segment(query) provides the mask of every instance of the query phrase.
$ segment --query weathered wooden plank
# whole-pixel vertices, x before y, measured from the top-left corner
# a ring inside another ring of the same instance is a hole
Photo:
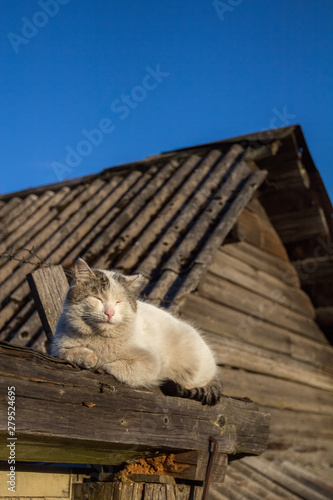
[[[142,500],[143,497],[144,483],[131,483],[109,482],[103,482],[101,483],[92,483],[74,484],[72,490],[73,500],[103,500],[107,499],[124,500]]]
[[[16,196],[12,198],[0,207],[0,216],[2,219],[14,210],[22,201],[22,199]]]
[[[276,467],[263,458],[261,458],[257,461],[251,460],[251,457],[247,457],[243,459],[245,464],[272,480],[278,484],[282,485],[296,495],[298,495],[302,498],[306,500],[327,500],[328,497],[316,491],[311,487],[306,485],[290,476],[286,471]]]
[[[227,498],[237,500],[241,499],[248,500],[260,500],[264,499],[269,500],[278,500],[282,499],[291,500],[300,500],[299,497],[292,495],[281,487],[279,488],[274,488],[274,482],[266,479],[266,484],[262,484],[257,478],[250,474],[245,473],[244,468],[240,470],[240,469],[231,464],[228,471],[225,482],[220,490],[225,494]]]
[[[333,484],[329,484],[326,482],[319,480],[317,475],[310,471],[306,469],[288,461],[284,461],[281,465],[281,471],[286,473],[292,478],[297,480],[307,487],[311,488],[313,490],[317,493],[324,496],[326,498],[333,498]]]
[[[68,283],[64,272],[62,266],[52,266],[52,268],[48,267],[41,268],[37,270],[32,274],[28,274],[27,278],[31,291],[34,300],[42,323],[49,342],[51,342],[62,310],[64,300],[68,290]]]
[[[181,187],[183,191],[185,187],[183,184],[186,178],[186,190],[188,188],[187,184],[192,184],[194,180],[191,175],[194,170],[201,171],[198,165],[201,159],[197,155],[193,155],[181,164],[175,159],[165,165],[162,170],[153,178],[151,185],[150,193],[158,193],[158,195],[149,197],[142,211],[137,211],[137,200],[133,203],[133,207],[127,207],[126,214],[128,214],[128,208],[134,211],[133,217],[129,217],[131,221],[122,232],[121,237],[116,239],[108,245],[108,253],[98,263],[99,266],[107,266],[110,261],[117,262],[117,268],[123,267],[126,272],[132,272],[134,267],[137,263],[138,255],[142,254],[144,250],[142,243],[142,235],[146,230],[146,234],[150,239],[149,243],[155,239],[158,233],[156,234],[157,219],[167,203],[168,208],[167,217],[171,218],[173,213],[177,212],[176,203],[176,196],[173,196],[171,207],[167,202],[170,198],[170,193],[175,193]],[[130,267],[125,263],[124,254],[128,249],[132,258],[136,255],[133,263]],[[164,178],[160,175],[166,168],[170,169],[171,174],[167,179],[164,172]],[[160,220],[165,226],[167,221],[165,217]],[[114,235],[117,231],[113,224],[112,231]],[[200,172],[199,176],[205,174]],[[135,241],[135,245],[131,244]]]
[[[234,461],[230,466],[230,476],[228,470],[228,478],[230,477],[229,485],[233,481],[235,481],[235,476],[234,471],[239,474],[238,481],[242,486],[242,490],[248,491],[248,487],[249,485],[247,481],[250,481],[250,488],[260,492],[260,498],[268,497],[271,500],[277,500],[281,499],[290,500],[299,500],[299,497],[293,494],[282,486],[267,478],[249,466],[242,460],[239,461]],[[269,491],[268,495],[264,494]]]
[[[216,254],[214,260],[209,268],[209,272],[222,279],[243,287],[248,290],[254,291],[259,295],[269,298],[291,309],[313,318],[315,315],[313,306],[308,296],[302,290],[288,285],[281,279],[260,269],[257,269],[247,263],[238,259],[224,251],[224,247],[222,247]],[[279,293],[272,293],[277,290]]]
[[[177,214],[173,222],[163,234],[149,254],[141,263],[137,270],[144,275],[148,277],[160,262],[163,255],[172,248],[178,239],[180,230],[185,230],[188,226],[202,210],[207,205],[207,199],[216,188],[216,184],[222,180],[226,172],[240,153],[240,149],[238,146],[232,149],[220,160],[222,152],[213,150],[207,156],[204,161],[205,163],[209,162],[210,168],[219,160],[216,171],[216,175],[206,176],[203,183],[201,183],[200,188],[196,190],[187,205],[186,209]],[[149,239],[149,243],[151,243],[151,238],[148,231],[147,235]],[[182,199],[185,201],[186,197]]]
[[[315,322],[310,318],[279,304],[274,298],[281,295],[279,289],[273,290],[269,299],[265,299],[258,297],[257,293],[245,289],[241,286],[226,281],[222,282],[208,272],[205,279],[200,285],[199,289],[200,295],[208,299],[239,311],[244,312],[255,318],[287,329],[306,336],[310,338],[327,342],[325,336],[320,330]]]
[[[321,251],[325,252],[325,249],[321,249],[319,254],[317,248],[317,252],[314,251],[318,258],[310,257],[303,260],[293,261],[292,263],[297,271],[300,278],[301,282],[307,285],[312,284],[328,282],[332,283],[333,271],[333,257],[327,253],[323,255]]]
[[[176,485],[147,483],[135,483],[108,482],[91,484],[93,483],[77,484],[73,485],[73,500],[103,500],[107,499],[124,500],[190,500],[201,500],[202,492],[202,487],[198,486],[191,486],[183,484]]]
[[[202,278],[207,268],[212,262],[216,252],[232,228],[238,216],[244,208],[266,176],[266,171],[259,171],[253,173],[247,177],[241,187],[241,195],[237,196],[233,199],[228,201],[226,212],[220,216],[218,223],[213,230],[208,240],[203,246],[190,264],[192,267],[183,282],[181,287],[175,290],[170,290],[166,295],[167,301],[174,301],[178,303],[185,297],[196,289],[198,284]],[[170,273],[174,271],[166,265],[165,267]],[[158,283],[157,289],[160,291],[160,287]]]
[[[251,371],[301,383],[309,386],[331,391],[333,392],[333,379],[332,375],[326,374],[321,370],[310,365],[296,360],[288,356],[256,346],[245,343],[238,340],[219,335],[210,334],[206,333],[206,337],[210,346],[213,348],[217,362],[222,365],[235,367]]]
[[[309,188],[310,182],[308,174],[301,160],[296,158],[288,161],[277,161],[267,160],[259,163],[261,166],[269,171],[269,175],[267,185],[265,191],[288,190],[304,190]]]
[[[195,263],[209,265],[213,260],[217,248],[221,246],[226,236],[231,229],[237,218],[246,205],[251,199],[253,195],[264,180],[267,174],[267,171],[259,171],[251,174],[244,183],[241,190],[242,195],[233,200],[226,214],[226,221],[222,218],[214,231],[207,244],[203,248],[196,259]]]
[[[329,233],[329,230],[324,212],[320,207],[314,206],[309,208],[304,209],[301,211],[285,213],[271,217],[272,222],[278,233],[284,243],[293,243],[322,236],[326,237]]]
[[[35,202],[30,204],[3,229],[7,232],[8,236],[2,244],[0,244],[0,252],[3,252],[7,248],[19,248],[21,247],[17,244],[21,237],[26,234],[33,225],[44,220],[45,215],[47,216],[53,204],[58,202],[59,198],[64,195],[60,191],[56,194],[53,192],[48,190],[39,197],[35,196]]]
[[[119,266],[126,272],[130,272],[137,264],[141,257],[148,249],[152,241],[156,239],[163,229],[175,215],[187,199],[200,183],[216,160],[220,156],[219,152],[214,151],[202,161],[198,155],[191,155],[181,166],[174,175],[169,185],[170,190],[169,193],[173,191],[172,203],[168,203],[164,206],[153,220],[151,220],[149,226],[141,233],[137,239],[137,244],[132,246],[126,250],[120,259]],[[185,183],[177,190],[179,181],[183,182],[184,177],[188,176]]]
[[[286,261],[288,260],[288,255],[285,248],[272,224],[269,220],[266,214],[258,213],[258,210],[254,211],[251,206],[248,205],[239,217],[237,221],[237,231],[240,241],[244,241],[261,249]]]
[[[40,204],[40,200],[38,198],[35,194],[31,194],[22,201],[16,209],[12,210],[5,219],[0,219],[0,235],[6,235],[6,241],[5,246],[0,245],[0,252],[9,247],[16,240],[11,238],[12,235],[15,230],[26,221],[25,214],[30,215],[36,208]],[[55,193],[47,190],[42,197],[44,202]]]
[[[263,251],[255,246],[244,242],[240,242],[227,245],[224,245],[223,252],[233,256],[241,261],[246,262],[250,265],[256,268],[264,271],[275,276],[289,285],[300,287],[300,281],[296,271],[289,261],[287,262],[280,258]]]
[[[224,392],[234,397],[249,397],[258,404],[264,407],[269,411],[269,408],[285,409],[327,415],[333,415],[333,393],[325,390],[314,388],[297,383],[268,376],[249,372],[245,374],[243,370],[233,370],[225,368],[220,368],[220,372],[224,385]]]
[[[160,449],[181,451],[192,450],[207,451],[209,435],[218,439],[221,453],[258,453],[264,450],[267,443],[269,415],[258,412],[256,404],[224,398],[220,404],[213,408],[203,407],[194,401],[164,396],[159,389],[151,390],[134,390],[124,384],[119,383],[111,376],[78,369],[63,362],[52,361],[47,357],[27,350],[0,346],[0,391],[6,393],[8,385],[15,385],[17,415],[20,415],[16,432],[21,444],[17,451],[17,460],[45,460],[42,456],[44,438],[67,439],[76,443],[85,442],[88,450],[98,450],[102,441],[104,449],[108,445],[111,453],[120,450],[125,451],[130,447],[153,451]],[[24,455],[24,446],[25,440],[36,443],[34,454],[30,456]],[[2,416],[0,426],[2,439],[6,439],[7,425],[5,413],[1,412]],[[64,452],[62,462],[69,462],[68,453]],[[6,401],[1,401],[1,407],[6,408]]]
[[[214,222],[220,217],[222,208],[232,199],[232,195],[239,185],[244,179],[249,172],[246,162],[240,162],[229,172],[229,165],[224,163],[224,173],[228,175],[220,188],[214,192],[214,197],[208,203],[206,208],[195,222],[193,229],[186,235],[167,261],[162,269],[172,270],[178,274],[186,261],[191,258],[195,249],[199,246],[200,242]],[[223,216],[224,225],[231,217],[232,221],[231,224],[235,222],[234,217],[240,213],[234,213],[229,209]],[[227,235],[230,229],[226,230]]]
[[[281,327],[250,316],[244,313],[206,299],[197,294],[191,294],[181,305],[180,310],[185,317],[195,322],[200,328],[210,333],[239,339],[246,343],[257,345],[276,352],[286,354],[297,360],[303,361],[320,368],[326,372],[331,373],[333,364],[333,349],[327,344],[319,343],[315,340],[304,337],[300,334],[293,332]]]
[[[285,447],[301,445],[303,443],[311,443],[313,449],[316,445],[316,442],[321,443],[325,441],[333,441],[333,416],[299,411],[271,408],[270,411],[271,418],[269,442],[284,445]]]

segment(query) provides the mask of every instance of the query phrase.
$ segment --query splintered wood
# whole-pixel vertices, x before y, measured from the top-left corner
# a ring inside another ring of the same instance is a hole
[[[56,326],[62,310],[63,304],[68,288],[68,283],[64,272],[62,266],[51,266],[38,269],[34,273],[26,275],[30,287],[31,293],[35,302],[45,332],[48,340],[50,342],[55,332]]]

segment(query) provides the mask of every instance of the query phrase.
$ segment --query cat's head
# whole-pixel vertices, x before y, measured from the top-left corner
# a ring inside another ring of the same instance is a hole
[[[84,260],[78,259],[74,268],[74,279],[66,298],[65,305],[65,310],[67,318],[84,334],[94,333],[108,336],[119,330],[119,327],[129,325],[133,320],[137,309],[136,292],[141,286],[143,279],[141,275],[126,276],[115,271],[97,270],[91,269]]]

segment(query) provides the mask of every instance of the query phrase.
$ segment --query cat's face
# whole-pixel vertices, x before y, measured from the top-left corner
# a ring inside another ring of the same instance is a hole
[[[125,276],[113,271],[91,270],[83,259],[79,259],[75,267],[75,272],[74,283],[69,290],[65,306],[67,315],[74,321],[84,322],[84,326],[81,330],[82,334],[93,333],[105,335],[112,335],[119,325],[127,325],[132,321],[135,316],[137,306],[135,296],[133,292],[140,282],[140,275],[130,276]]]

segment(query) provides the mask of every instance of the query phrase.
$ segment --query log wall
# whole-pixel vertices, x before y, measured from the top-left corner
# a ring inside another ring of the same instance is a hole
[[[315,310],[308,296],[300,287],[300,281],[294,268],[289,261],[282,243],[259,202],[255,199],[247,207],[239,219],[237,233],[240,240],[221,247],[197,290],[181,304],[181,313],[201,327],[207,340],[215,352],[224,386],[224,394],[237,397],[249,397],[271,414],[269,449],[260,457],[254,457],[251,466],[260,468],[260,461],[289,459],[310,467],[317,472],[333,462],[333,350],[315,320]],[[227,471],[226,486],[234,482],[238,469]],[[215,498],[231,498],[232,490],[220,488],[226,494]]]

